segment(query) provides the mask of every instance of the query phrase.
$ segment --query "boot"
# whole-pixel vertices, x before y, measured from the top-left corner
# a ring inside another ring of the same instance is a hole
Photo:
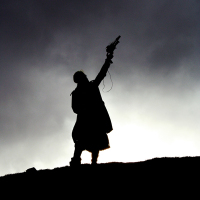
[[[74,167],[82,165],[81,164],[81,158],[73,158],[75,157],[71,158],[70,165],[70,167]]]
[[[98,155],[99,155],[99,151],[95,151],[93,152],[92,153],[92,157],[91,164],[93,165],[97,165]]]

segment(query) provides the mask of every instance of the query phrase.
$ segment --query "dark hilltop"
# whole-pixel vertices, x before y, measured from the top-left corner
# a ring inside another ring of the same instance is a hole
[[[161,199],[169,197],[172,199],[176,199],[182,197],[188,197],[193,200],[192,196],[197,194],[199,190],[199,179],[200,157],[186,157],[176,158],[156,158],[140,162],[130,163],[112,163],[98,164],[94,166],[88,164],[84,164],[76,168],[72,168],[68,166],[53,169],[37,170],[35,168],[31,168],[22,173],[15,174],[11,174],[0,177],[1,191],[6,194],[7,198],[19,197],[24,198],[36,197],[40,199],[44,197],[45,199],[50,198],[54,198],[58,199],[62,198],[67,199],[93,198],[94,199],[98,198],[109,199],[120,198],[126,199],[130,197],[137,199],[143,199],[149,197],[154,197],[157,199]]]

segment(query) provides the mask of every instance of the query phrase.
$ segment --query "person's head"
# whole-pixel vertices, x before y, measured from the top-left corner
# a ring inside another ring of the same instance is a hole
[[[87,77],[83,71],[79,71],[75,72],[75,74],[73,75],[73,79],[75,83],[80,84],[88,83],[89,81]]]

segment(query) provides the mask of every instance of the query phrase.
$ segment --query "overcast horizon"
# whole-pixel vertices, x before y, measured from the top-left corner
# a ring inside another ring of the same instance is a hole
[[[100,153],[98,162],[136,162],[157,157],[200,156],[200,77],[200,24],[200,2],[195,0],[126,0],[94,1],[32,0],[0,0],[0,49],[1,53],[0,66],[0,167],[0,176],[22,172],[31,167],[38,169],[54,168],[69,165],[74,149],[71,133],[77,117],[71,108],[71,93],[77,85],[73,82],[73,74],[79,70],[84,70],[90,81],[94,79],[101,68],[106,57],[106,46],[121,34],[120,42],[114,54],[113,63],[109,69],[114,87],[108,92],[112,85],[109,75],[106,75],[104,92],[102,82],[99,87],[113,125],[113,131],[108,134],[111,148]],[[82,163],[90,163],[91,157],[90,152],[83,152],[82,157]]]

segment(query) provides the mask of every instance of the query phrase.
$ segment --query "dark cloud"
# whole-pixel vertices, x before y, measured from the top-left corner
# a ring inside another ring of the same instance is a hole
[[[161,66],[168,67],[172,69],[176,66],[178,66],[179,62],[183,59],[189,57],[194,53],[199,32],[197,27],[199,26],[199,5],[193,1],[185,3],[181,3],[177,1],[167,1],[153,14],[151,19],[153,23],[151,23],[152,27],[149,27],[149,35],[153,38],[153,42],[155,42],[154,48],[150,57],[150,62],[155,66]]]
[[[194,51],[194,46],[189,40],[188,42],[186,38],[180,38],[176,39],[173,39],[164,41],[162,42],[161,40],[160,44],[154,46],[154,50],[152,50],[152,52],[149,58],[149,61],[153,67],[157,69],[161,67],[161,68],[165,67],[168,69],[173,70],[174,67],[179,66],[180,62],[185,58],[189,57]]]
[[[149,60],[152,64],[162,66],[162,62],[158,60],[163,60],[163,65],[168,61],[168,66],[172,65],[180,60],[183,56],[190,55],[198,38],[199,32],[197,28],[199,19],[199,3],[196,1],[164,1],[160,2],[156,1],[127,1],[123,3],[120,1],[99,2],[98,0],[90,2],[74,1],[52,1],[4,1],[1,11],[2,37],[2,51],[6,62],[14,59],[15,61],[29,58],[38,59],[44,54],[46,49],[55,38],[55,34],[61,33],[65,37],[65,41],[70,40],[72,35],[75,36],[72,44],[79,40],[79,44],[76,44],[82,46],[81,50],[87,51],[91,52],[95,45],[101,45],[98,43],[106,39],[109,40],[119,34],[123,34],[124,51],[129,51],[128,56],[133,58],[138,57],[138,53],[135,55],[130,53],[139,50],[139,54],[145,58],[151,50],[153,52],[149,56]],[[160,56],[161,52],[165,59]],[[172,51],[176,51],[175,55]]]

